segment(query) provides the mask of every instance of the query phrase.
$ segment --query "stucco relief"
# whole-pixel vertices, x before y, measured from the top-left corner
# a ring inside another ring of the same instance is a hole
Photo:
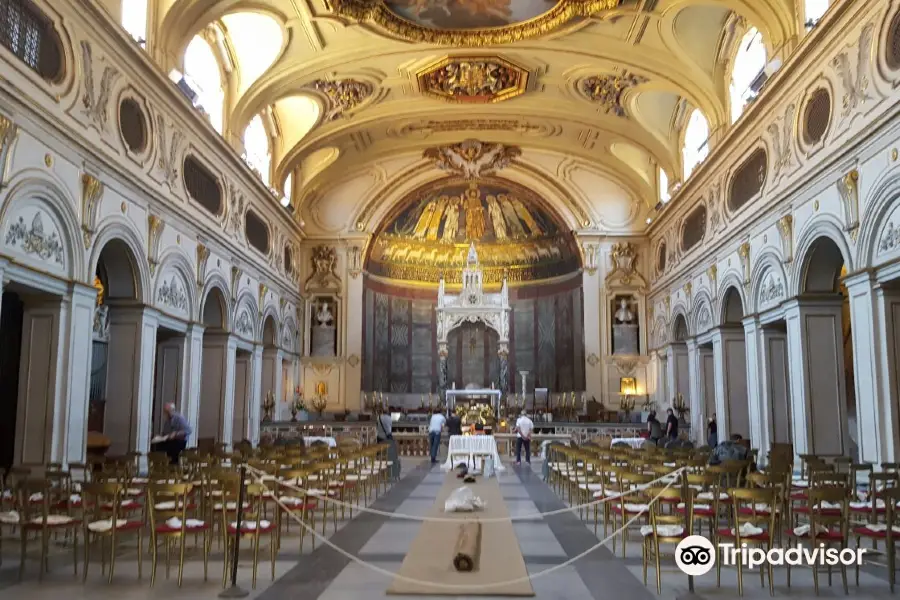
[[[156,297],[157,302],[164,306],[179,312],[187,313],[189,310],[187,287],[183,279],[178,273],[171,272],[161,276],[161,282],[158,287]]]
[[[63,240],[58,226],[50,215],[34,207],[30,207],[20,211],[18,215],[12,218],[4,236],[4,242],[6,246],[41,261],[47,261],[51,267],[65,268],[66,264],[66,252]]]
[[[243,308],[239,311],[239,316],[235,319],[234,326],[234,330],[239,334],[247,338],[253,339],[254,325],[249,309]]]
[[[758,301],[757,305],[761,309],[767,308],[780,302],[785,296],[785,285],[783,280],[770,269],[766,273],[763,277],[759,292]]]

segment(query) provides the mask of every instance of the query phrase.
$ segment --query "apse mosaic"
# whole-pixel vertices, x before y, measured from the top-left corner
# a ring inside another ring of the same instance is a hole
[[[528,21],[542,15],[556,6],[560,0],[387,0],[386,5],[393,12],[407,21],[432,29],[468,30],[486,28],[504,27]]]
[[[531,191],[499,178],[481,179],[475,182],[459,178],[449,178],[430,184],[411,194],[382,229],[374,243],[369,258],[368,273],[406,281],[438,283],[442,275],[450,284],[458,282],[470,242],[475,242],[487,283],[499,283],[505,277],[512,283],[551,278],[578,270],[579,261],[572,237],[542,205],[542,201]]]

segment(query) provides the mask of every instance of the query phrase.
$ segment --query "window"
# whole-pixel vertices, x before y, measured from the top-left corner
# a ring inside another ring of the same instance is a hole
[[[697,165],[705,159],[709,151],[708,145],[709,131],[708,123],[702,112],[697,108],[692,113],[685,131],[683,154],[684,178],[686,181]]]
[[[705,206],[701,205],[692,211],[684,220],[682,227],[682,236],[681,241],[682,251],[687,252],[701,242],[705,235],[707,212]]]
[[[244,139],[245,159],[249,166],[256,171],[266,185],[269,185],[270,181],[271,159],[269,137],[265,127],[261,116],[258,115],[251,120],[244,133]]]
[[[831,0],[805,0],[805,24],[807,31],[811,30],[818,22],[827,11]]]
[[[283,187],[283,196],[281,200],[281,204],[286,208],[291,206],[293,187],[292,189],[293,184],[292,179],[293,173],[289,172],[284,182]]]
[[[662,242],[659,246],[657,252],[657,271],[660,275],[665,271],[667,262],[667,247],[665,242]]]
[[[810,145],[818,143],[824,138],[830,123],[831,111],[831,100],[829,92],[823,88],[819,88],[811,94],[804,111],[804,129],[803,133],[805,144]]]
[[[889,26],[885,54],[886,61],[889,68],[896,71],[900,68],[900,10],[893,17]]]
[[[53,81],[58,80],[62,72],[62,54],[60,41],[49,19],[27,0],[0,0],[0,43],[20,60],[46,80]]]
[[[222,207],[222,192],[217,180],[214,175],[192,156],[187,156],[184,162],[183,171],[185,186],[191,198],[212,214],[220,215]]]
[[[283,261],[284,263],[284,270],[286,274],[292,274],[293,270],[293,254],[290,246],[286,245],[284,249]]]
[[[213,49],[201,36],[195,36],[189,45],[184,57],[185,78],[196,96],[193,100],[195,105],[203,110],[209,117],[211,123],[217,132],[221,133],[223,128],[224,100],[225,96],[221,78],[219,64]]]
[[[737,169],[732,179],[728,202],[729,209],[735,211],[739,209],[761,192],[766,179],[767,171],[767,155],[764,149],[758,148]]]
[[[143,111],[138,103],[133,98],[124,98],[120,104],[119,111],[120,126],[123,138],[131,152],[140,153],[146,148],[147,138],[147,126]]]
[[[751,28],[742,39],[733,67],[730,88],[732,122],[736,122],[743,112],[748,102],[755,98],[757,91],[753,89],[753,84],[764,70],[767,60],[766,50],[763,41],[762,36],[756,28]]]
[[[659,189],[659,198],[662,203],[668,203],[671,197],[669,191],[669,181],[664,169],[660,168],[658,169],[659,173],[658,181]]]
[[[122,0],[121,17],[123,27],[142,48],[146,46],[148,7],[148,0]]]
[[[247,239],[251,246],[263,254],[268,254],[269,248],[269,229],[263,220],[251,210],[248,210],[245,215],[245,230]]]

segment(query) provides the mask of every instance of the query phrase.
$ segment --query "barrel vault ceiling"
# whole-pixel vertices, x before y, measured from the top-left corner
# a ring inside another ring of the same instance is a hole
[[[727,74],[742,33],[750,26],[760,29],[771,54],[797,37],[794,0],[407,0],[158,0],[149,50],[165,69],[179,68],[186,48],[196,34],[216,37],[229,58],[224,135],[240,152],[242,133],[253,116],[269,110],[274,186],[279,188],[289,172],[294,174],[294,209],[313,237],[367,229],[362,216],[385,190],[402,187],[402,180],[437,178],[442,173],[422,155],[427,148],[473,139],[518,146],[522,151],[509,169],[541,174],[550,189],[566,190],[575,209],[574,226],[640,234],[658,199],[657,164],[677,183],[681,173],[681,136],[690,111],[699,107],[708,119],[713,138],[730,125]],[[543,1],[548,10],[534,19],[488,30],[442,29],[432,21],[421,27],[398,18],[386,5],[404,5],[409,14],[436,4],[468,5],[469,10],[506,15]],[[443,93],[452,88],[463,95],[465,102],[453,101]]]

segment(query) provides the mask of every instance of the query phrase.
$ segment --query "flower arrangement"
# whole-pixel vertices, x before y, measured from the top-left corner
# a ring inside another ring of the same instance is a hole
[[[263,421],[272,421],[273,417],[274,410],[276,405],[274,393],[273,391],[269,391],[266,395],[265,399],[262,406],[264,412]]]
[[[678,393],[673,400],[672,407],[678,418],[682,422],[686,421],[686,416],[690,413],[690,409],[686,401],[685,401],[682,393]]]
[[[292,421],[297,421],[297,415],[302,412],[307,412],[307,407],[303,398],[302,392],[299,386],[295,390],[294,398],[291,404],[291,409]]]
[[[324,411],[327,406],[327,398],[323,395],[317,395],[311,402],[312,407],[321,418]]]

